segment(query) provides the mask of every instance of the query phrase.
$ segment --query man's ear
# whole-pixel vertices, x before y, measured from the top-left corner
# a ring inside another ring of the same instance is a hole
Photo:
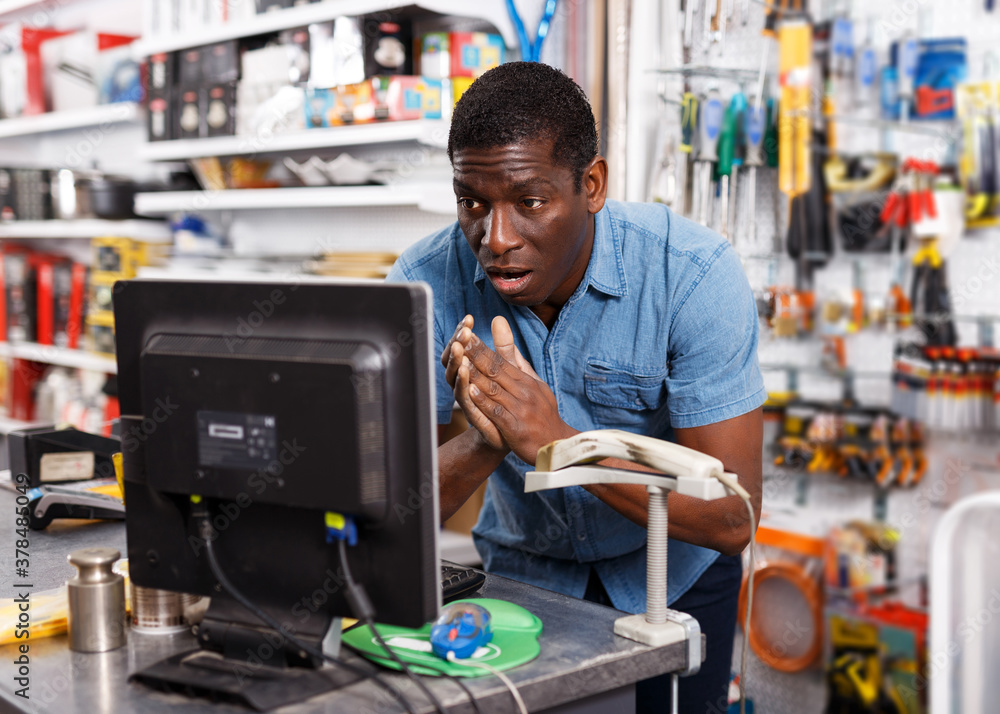
[[[596,214],[602,209],[605,203],[607,192],[608,166],[604,157],[597,155],[585,168],[583,176],[583,188],[587,194],[588,210],[589,214]]]

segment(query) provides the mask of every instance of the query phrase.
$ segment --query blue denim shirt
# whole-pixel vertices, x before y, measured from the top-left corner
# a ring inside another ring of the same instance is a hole
[[[554,392],[563,421],[579,430],[614,428],[670,439],[673,427],[696,427],[736,417],[761,406],[766,396],[757,360],[758,318],[752,293],[736,252],[719,235],[656,204],[632,204],[609,201],[597,215],[591,260],[581,284],[561,310],[550,331],[530,309],[506,304],[485,275],[457,223],[413,245],[403,253],[388,276],[388,281],[425,281],[433,287],[435,344],[439,356],[462,316],[473,314],[476,334],[492,348],[491,318],[503,314],[511,325],[517,347]],[[510,453],[489,479],[484,505],[472,534],[487,570],[579,598],[584,594],[591,567],[595,569],[616,608],[633,613],[645,612],[646,531],[579,487],[525,494],[522,486],[529,465]],[[673,603],[714,561],[718,552],[671,539],[668,551],[668,600]],[[454,400],[439,362],[436,388],[438,422],[449,423]]]

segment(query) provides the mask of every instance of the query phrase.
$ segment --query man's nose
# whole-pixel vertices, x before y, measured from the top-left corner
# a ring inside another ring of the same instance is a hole
[[[507,211],[501,208],[495,208],[491,213],[483,245],[494,255],[501,255],[521,245],[521,240]]]

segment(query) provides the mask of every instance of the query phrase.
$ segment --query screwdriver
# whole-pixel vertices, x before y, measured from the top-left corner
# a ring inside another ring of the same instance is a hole
[[[747,107],[744,116],[745,156],[744,165],[748,167],[747,184],[748,212],[749,221],[748,226],[750,245],[754,246],[756,242],[756,205],[757,193],[756,189],[757,167],[762,166],[764,162],[763,143],[766,121],[766,109],[756,97]]]
[[[693,30],[694,16],[697,0],[685,0],[685,7],[684,11],[685,15],[684,21],[683,44],[684,48],[691,48],[693,40]]]
[[[872,33],[872,22],[869,17],[866,29],[865,39],[861,47],[857,49],[856,78],[856,104],[860,107],[867,110],[873,104],[873,93],[877,68],[877,61],[871,39]]]
[[[806,193],[811,186],[810,165],[811,124],[809,114],[811,95],[812,26],[802,19],[783,20],[778,29],[779,51],[779,68],[781,80],[781,99],[779,107],[778,137],[779,185],[780,190],[790,198]]]
[[[898,42],[897,51],[897,72],[898,94],[901,105],[900,120],[905,123],[909,121],[914,88],[914,82],[918,58],[918,49],[917,40],[910,33],[906,33]]]
[[[723,119],[724,109],[718,90],[710,89],[700,103],[699,109],[698,158],[700,165],[699,190],[701,194],[701,212],[699,216],[699,222],[707,226],[709,219],[709,207],[711,195],[712,164],[718,161],[718,156],[716,151]]]
[[[720,202],[720,233],[732,243],[732,239],[729,229],[730,185],[733,164],[735,133],[734,134],[735,123],[732,105],[728,105],[725,110],[717,147],[718,161],[716,165],[715,173],[718,183]]]
[[[687,178],[692,165],[693,145],[697,123],[698,111],[698,99],[692,92],[685,92],[682,98],[681,107],[681,128],[682,126],[680,149],[684,155],[683,180],[685,188],[684,195],[689,196],[686,187],[688,183]],[[692,182],[693,186],[691,200],[684,201],[692,205],[685,207],[691,212],[687,215],[698,216],[700,210],[697,180]]]
[[[767,101],[766,126],[764,137],[764,150],[766,158],[766,166],[773,168],[778,168],[778,130],[777,126],[778,114],[778,108],[774,98],[769,97]]]
[[[732,169],[729,181],[729,204],[728,208],[729,226],[729,235],[734,243],[736,239],[736,220],[738,213],[738,177],[739,169],[744,163],[746,150],[745,143],[744,120],[747,107],[746,97],[742,92],[738,92],[730,99],[730,108],[732,127]]]
[[[778,104],[772,96],[767,99],[766,122],[766,128],[764,134],[764,151],[766,167],[775,168],[779,167],[778,152],[779,143],[777,123],[778,119]],[[773,244],[773,252],[782,253],[783,245],[779,191],[772,191],[772,198],[773,222],[774,227]]]

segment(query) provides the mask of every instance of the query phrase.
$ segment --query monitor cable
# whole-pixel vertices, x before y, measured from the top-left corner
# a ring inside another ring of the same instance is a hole
[[[375,610],[362,585],[355,581],[351,572],[347,557],[345,539],[338,539],[338,552],[346,583],[345,590],[346,597],[350,606],[356,617],[367,625],[378,644],[400,668],[418,687],[441,714],[447,714],[443,705],[440,701],[426,685],[384,640],[378,631],[374,622]]]
[[[214,546],[215,536],[206,512],[199,518],[199,533],[205,544],[209,565],[213,575],[226,593],[268,626],[295,646],[313,657],[330,663],[365,679],[371,679],[401,703],[409,714],[417,713],[406,697],[376,672],[369,672],[352,664],[328,655],[285,632],[280,623],[257,606],[236,589],[222,570],[215,553]]]

